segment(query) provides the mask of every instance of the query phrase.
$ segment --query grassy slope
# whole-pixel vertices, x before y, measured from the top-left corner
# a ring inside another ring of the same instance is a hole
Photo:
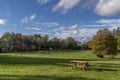
[[[59,51],[54,51],[50,52],[44,51],[38,51],[40,52],[22,53],[16,53],[0,54],[0,80],[38,80],[119,80],[120,78],[119,73],[120,75],[120,55],[118,55],[114,58],[116,59],[100,59],[96,58],[96,56],[92,54],[88,51],[80,53],[82,52],[78,51],[65,51],[67,52]],[[89,61],[90,65],[89,69],[88,71],[84,71],[80,70],[80,68],[73,69],[67,64],[69,64],[71,60]],[[43,53],[45,54],[40,54]]]

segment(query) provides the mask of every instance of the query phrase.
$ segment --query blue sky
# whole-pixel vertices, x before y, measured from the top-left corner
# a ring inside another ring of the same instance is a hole
[[[54,37],[65,38],[71,36],[78,39],[78,38],[85,37],[91,37],[96,34],[97,31],[102,28],[108,28],[111,30],[115,29],[120,26],[120,1],[118,0],[0,0],[0,36],[1,36],[6,32],[10,32],[21,33],[27,35],[34,34],[36,34],[34,33],[43,35],[48,34],[51,38]]]

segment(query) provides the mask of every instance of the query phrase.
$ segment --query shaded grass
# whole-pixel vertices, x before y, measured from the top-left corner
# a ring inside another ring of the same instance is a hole
[[[0,77],[0,80],[7,80],[5,79],[10,80],[32,80],[30,79],[35,80],[98,80],[96,79],[90,79],[89,77],[89,79],[81,77],[69,77],[55,76],[46,76],[42,75],[44,76],[36,75],[29,75],[25,76],[17,75],[0,75],[1,79]],[[20,78],[20,76],[21,76],[21,77]]]
[[[16,53],[0,54],[0,80],[119,80],[120,78],[119,74],[120,72],[120,55],[118,55],[114,58],[116,59],[99,59],[89,51],[82,52],[80,51],[50,51],[52,52],[44,51],[36,51],[38,52],[20,53]],[[79,68],[72,69],[71,66],[69,66],[71,60],[88,61],[90,65],[88,70],[87,71],[83,71]]]

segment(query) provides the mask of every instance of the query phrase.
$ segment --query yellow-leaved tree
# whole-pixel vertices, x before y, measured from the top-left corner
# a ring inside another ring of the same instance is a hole
[[[113,34],[107,29],[102,29],[97,32],[97,33],[90,42],[89,45],[89,46],[92,50],[92,52],[96,54],[98,57],[103,58],[104,56],[103,55],[107,54],[108,55],[112,55],[112,59],[114,56],[115,55],[117,54],[117,39],[113,36],[115,35],[111,35]]]

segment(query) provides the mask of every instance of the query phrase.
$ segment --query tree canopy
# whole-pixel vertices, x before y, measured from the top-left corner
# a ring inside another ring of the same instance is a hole
[[[101,29],[103,30],[99,30],[95,36],[93,38],[89,44],[90,48],[92,48],[92,52],[98,55],[99,56],[106,54],[110,55],[114,55],[117,54],[117,39],[113,36],[115,35],[111,35],[113,34],[107,29]]]
[[[120,27],[116,28],[118,29],[114,29],[112,33],[113,33],[113,34],[117,39],[117,47],[119,51],[120,49]]]
[[[39,34],[27,35],[23,35],[19,33],[12,33],[6,32],[0,39],[0,50],[4,49],[2,50],[13,51],[24,51],[39,50],[49,50],[49,48],[56,49],[60,49],[73,50],[81,49],[79,47],[81,46],[77,43],[79,42],[74,39],[75,38],[69,37],[65,39],[59,39],[57,38],[49,39],[49,37],[50,36],[46,35],[43,36]]]

